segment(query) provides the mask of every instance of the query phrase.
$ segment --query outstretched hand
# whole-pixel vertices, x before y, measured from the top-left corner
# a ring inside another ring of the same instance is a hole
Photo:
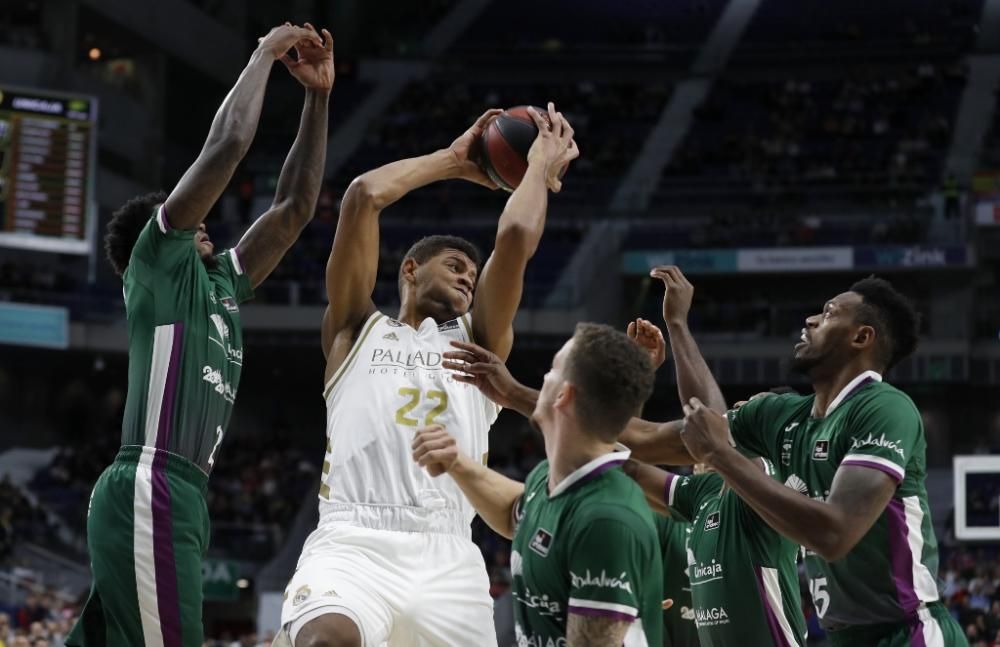
[[[658,369],[664,362],[666,358],[666,342],[662,332],[659,328],[647,320],[639,318],[628,324],[627,335],[648,353],[654,370]]]
[[[491,189],[497,189],[498,187],[479,166],[473,159],[473,152],[477,149],[481,135],[491,119],[503,111],[499,109],[489,109],[482,115],[461,135],[448,148],[458,166],[458,177],[481,185]]]
[[[674,324],[686,324],[694,293],[694,288],[677,266],[657,266],[650,271],[650,277],[662,280],[665,288],[663,304],[663,319],[668,326]]]
[[[521,386],[508,370],[502,360],[495,354],[475,344],[452,340],[451,345],[457,349],[443,353],[442,367],[453,372],[454,380],[476,386],[487,398],[504,408],[516,408],[513,395]]]
[[[302,42],[308,42],[312,45],[319,47],[324,45],[314,30],[296,26],[286,22],[285,24],[272,28],[266,35],[258,38],[258,50],[269,54],[275,58],[282,58],[294,46]]]
[[[329,91],[334,86],[335,72],[333,49],[333,38],[328,30],[322,28],[322,39],[311,24],[307,22],[305,26],[316,38],[303,38],[294,44],[296,58],[291,57],[287,51],[279,58],[292,75],[306,88]]]
[[[538,133],[527,155],[527,164],[543,164],[545,169],[546,185],[551,192],[558,193],[561,189],[561,179],[569,163],[581,155],[573,136],[575,132],[561,112],[557,112],[553,103],[549,101],[545,117],[529,106],[527,110],[538,129]]]

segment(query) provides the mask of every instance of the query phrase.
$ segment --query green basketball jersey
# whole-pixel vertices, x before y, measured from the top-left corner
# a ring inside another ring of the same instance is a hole
[[[723,647],[742,644],[757,647],[788,647],[805,645],[807,630],[801,607],[797,567],[798,545],[784,538],[771,528],[731,490],[722,491],[723,480],[717,473],[685,477],[669,475],[665,488],[665,498],[674,515],[691,521],[691,531],[687,538],[687,561],[698,636],[703,647]],[[766,473],[775,477],[774,467],[765,461]]]
[[[730,429],[738,445],[772,460],[786,485],[817,500],[826,500],[840,465],[859,466],[882,471],[899,484],[895,494],[873,527],[844,558],[831,564],[807,550],[804,556],[814,604],[823,626],[832,630],[849,626],[912,621],[921,605],[939,599],[934,573],[938,571],[938,552],[925,490],[926,443],[921,418],[912,400],[904,393],[881,381],[881,375],[870,371],[856,377],[830,404],[824,418],[812,417],[814,396],[783,395],[759,398],[730,413]]]
[[[691,531],[691,525],[683,521],[654,513],[654,518],[660,539],[663,567],[663,598],[673,600],[673,607],[663,612],[664,628],[663,647],[698,647],[697,629],[695,623],[695,611],[693,607],[690,583],[688,579],[686,547],[688,535]]]
[[[511,561],[516,636],[519,647],[558,647],[566,645],[568,615],[601,616],[631,621],[624,646],[658,646],[662,644],[662,571],[659,542],[652,514],[640,489],[620,468],[630,454],[626,451],[606,454],[577,469],[549,493],[548,489],[549,463],[543,460],[526,479],[524,494],[516,506],[517,527],[513,541]]]
[[[192,243],[196,230],[172,230],[161,206],[139,235],[123,278],[129,341],[128,391],[123,422],[122,444],[154,447],[187,458],[208,474],[229,421],[240,380],[243,357],[242,333],[238,304],[252,297],[252,290],[235,248],[214,256],[215,267],[208,269]]]

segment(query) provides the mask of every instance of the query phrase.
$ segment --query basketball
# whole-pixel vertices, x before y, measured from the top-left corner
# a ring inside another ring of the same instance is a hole
[[[538,133],[538,129],[527,110],[528,106],[518,106],[508,109],[495,117],[488,123],[481,136],[480,157],[479,163],[484,172],[501,188],[510,192],[518,187],[527,169],[527,154]],[[533,106],[546,122],[550,122],[545,108]]]

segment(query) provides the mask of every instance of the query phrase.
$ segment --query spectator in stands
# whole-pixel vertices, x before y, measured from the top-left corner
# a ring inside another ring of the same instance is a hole
[[[10,647],[13,636],[11,628],[11,621],[10,616],[6,613],[0,613],[0,647]]]

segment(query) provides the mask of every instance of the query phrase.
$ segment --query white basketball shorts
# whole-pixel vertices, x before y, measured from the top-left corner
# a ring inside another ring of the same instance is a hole
[[[281,620],[293,642],[307,622],[326,614],[340,614],[351,618],[358,627],[365,647],[418,647],[455,646],[496,647],[492,600],[485,565],[479,550],[467,536],[444,533],[407,532],[328,524],[318,527],[306,541],[295,572],[285,591]]]

